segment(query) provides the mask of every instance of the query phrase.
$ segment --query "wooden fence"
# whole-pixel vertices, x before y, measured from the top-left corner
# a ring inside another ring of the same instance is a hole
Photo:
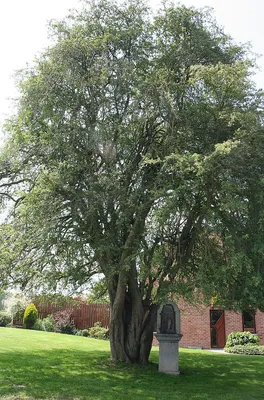
[[[91,304],[83,303],[77,304],[67,303],[62,306],[57,305],[52,303],[40,303],[36,305],[39,314],[39,318],[42,319],[46,317],[59,311],[70,310],[76,327],[78,329],[87,329],[93,326],[97,322],[101,322],[103,327],[109,327],[110,323],[110,304]],[[17,320],[13,322],[16,325],[21,325],[22,321]]]

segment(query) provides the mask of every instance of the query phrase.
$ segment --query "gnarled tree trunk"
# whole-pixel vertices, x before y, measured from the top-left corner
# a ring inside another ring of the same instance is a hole
[[[135,277],[133,277],[133,271],[131,270],[127,279],[124,279],[124,275],[119,274],[116,288],[112,281],[109,287],[111,306],[110,339],[111,359],[131,363],[147,364],[152,345],[153,333],[156,317],[156,306],[146,299],[143,300]]]

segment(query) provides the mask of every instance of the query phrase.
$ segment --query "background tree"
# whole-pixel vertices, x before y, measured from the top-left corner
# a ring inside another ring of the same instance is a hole
[[[111,308],[110,342],[112,359],[146,364],[150,353],[155,315],[155,303],[169,296],[172,292],[189,299],[216,296],[229,307],[239,307],[244,304],[258,307],[263,298],[263,221],[263,159],[262,94],[256,91],[249,78],[253,64],[248,58],[247,49],[237,45],[218,28],[208,11],[198,11],[192,8],[168,6],[154,16],[144,3],[133,1],[120,5],[110,1],[86,2],[83,10],[60,22],[53,24],[54,44],[21,77],[18,111],[7,127],[9,138],[1,158],[2,192],[14,203],[9,222],[3,229],[3,250],[9,246],[10,251],[4,259],[9,278],[25,287],[31,283],[53,288],[59,284],[79,287],[97,273],[105,275]]]
[[[91,287],[89,288],[89,292],[87,298],[88,303],[93,304],[108,304],[110,300],[109,297],[107,287],[107,283],[105,279],[101,279],[96,281],[92,283]]]

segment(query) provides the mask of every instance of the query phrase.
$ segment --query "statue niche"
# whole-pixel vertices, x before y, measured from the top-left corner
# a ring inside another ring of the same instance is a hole
[[[176,329],[175,312],[173,306],[170,304],[165,304],[167,305],[163,306],[161,313],[161,320],[160,329],[160,333],[165,334],[174,334],[176,333]]]

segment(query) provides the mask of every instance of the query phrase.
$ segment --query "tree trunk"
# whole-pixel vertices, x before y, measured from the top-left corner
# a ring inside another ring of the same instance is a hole
[[[156,313],[154,306],[149,306],[142,315],[141,310],[134,310],[133,315],[130,315],[130,308],[126,304],[123,309],[118,314],[111,312],[110,335],[111,359],[131,363],[147,364],[148,362],[152,344]]]
[[[117,288],[113,291],[113,286],[109,291],[110,295],[111,305],[110,336],[111,359],[129,363],[148,364],[149,356],[152,346],[153,334],[156,318],[156,307],[150,303],[148,304],[142,300],[140,293],[131,275],[127,283],[122,283],[122,277],[119,276]]]

